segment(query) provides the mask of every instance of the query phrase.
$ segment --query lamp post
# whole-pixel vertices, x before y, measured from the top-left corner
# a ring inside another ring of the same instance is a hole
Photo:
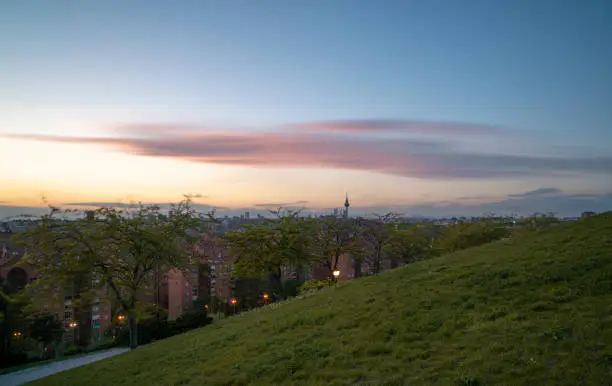
[[[73,340],[73,345],[76,346],[76,327],[78,326],[77,322],[73,321],[72,320],[69,324],[69,326],[72,330]]]
[[[340,271],[336,269],[336,270],[333,271],[333,276],[335,281],[337,281],[340,275]]]
[[[266,293],[264,293],[263,296],[264,304],[268,304],[267,303],[269,299],[269,295]]]
[[[238,301],[236,300],[238,299],[232,298],[231,301],[231,303],[233,307],[233,313],[235,316],[236,312],[236,305]]]

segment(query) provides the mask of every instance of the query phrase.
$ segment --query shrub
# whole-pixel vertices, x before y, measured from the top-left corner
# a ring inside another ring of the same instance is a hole
[[[327,287],[335,285],[336,283],[333,279],[319,280],[313,279],[306,282],[300,286],[299,291],[300,294],[315,292]]]
[[[80,351],[78,347],[74,345],[70,345],[66,350],[65,349],[64,356],[70,356],[78,354]]]
[[[202,327],[212,323],[212,319],[204,311],[200,310],[194,310],[183,314],[174,322],[173,330],[177,333],[185,332],[193,329]]]

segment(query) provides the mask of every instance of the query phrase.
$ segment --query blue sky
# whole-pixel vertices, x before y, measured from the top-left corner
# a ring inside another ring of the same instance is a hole
[[[274,1],[128,1],[80,2],[59,0],[7,2],[0,4],[0,58],[0,139],[27,152],[34,151],[32,138],[22,137],[31,134],[73,137],[72,145],[38,137],[36,146],[46,145],[50,155],[69,151],[79,137],[110,136],[130,139],[131,131],[117,131],[117,126],[152,125],[176,128],[176,133],[163,136],[164,145],[183,135],[184,125],[197,125],[196,131],[265,132],[287,125],[335,121],[368,122],[371,128],[364,135],[372,140],[385,137],[375,123],[385,121],[455,123],[501,128],[503,135],[469,137],[455,133],[446,138],[455,148],[480,154],[579,157],[602,156],[602,160],[589,160],[585,165],[604,165],[592,176],[588,168],[575,168],[573,176],[559,176],[566,166],[546,167],[547,176],[518,176],[500,181],[490,170],[475,183],[473,173],[462,175],[462,193],[492,188],[495,197],[546,187],[607,193],[610,159],[605,157],[612,143],[610,126],[612,93],[612,5],[609,1],[521,0],[480,1],[426,0]],[[209,196],[210,184],[224,183],[215,176],[235,173],[231,182],[259,186],[250,201],[304,200],[289,186],[279,185],[278,175],[288,175],[296,166],[281,157],[274,173],[241,159],[239,167],[199,153],[196,160],[211,178],[189,185],[189,173],[195,173],[193,153],[174,148],[154,151],[133,144],[122,156],[157,158],[147,166],[141,160],[124,195],[166,200],[179,191],[167,191],[155,197],[145,192],[156,186],[137,183],[139,172],[160,167],[158,156],[174,164],[162,166],[182,176],[177,187],[200,191],[218,205],[249,206],[246,198],[218,188]],[[337,183],[325,193],[309,195],[306,200],[317,206],[330,206],[333,193],[342,197],[345,190],[361,190],[369,205],[390,203],[406,205],[420,203],[418,196],[381,194],[377,200],[371,199],[388,184],[408,189],[417,184],[420,196],[432,191],[438,200],[458,198],[441,194],[440,180],[424,183],[423,173],[389,172],[387,163],[381,174],[394,177],[369,176],[377,188],[367,192],[351,179],[364,179],[361,175],[345,177],[346,164],[305,162],[298,165],[305,180],[316,172]],[[48,189],[61,200],[89,196],[95,182],[68,183],[60,179],[79,175],[62,172],[35,185],[41,174],[30,174],[27,184],[14,175],[5,178],[33,197]],[[95,200],[114,200],[121,196],[118,189],[97,195]],[[3,192],[11,204],[21,204],[13,190]],[[103,164],[102,158],[89,155],[91,164]],[[99,173],[117,173],[99,166]],[[119,180],[108,177],[107,183],[120,184]],[[108,151],[95,147],[96,154]],[[131,162],[129,157],[115,162]]]

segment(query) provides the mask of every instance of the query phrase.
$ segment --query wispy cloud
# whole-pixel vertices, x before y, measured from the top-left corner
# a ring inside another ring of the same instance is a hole
[[[542,196],[559,195],[563,193],[561,189],[555,188],[542,188],[518,194],[510,194],[509,197],[529,197]]]
[[[450,122],[438,122],[380,119],[382,120],[346,120],[304,123],[286,125],[286,127],[306,131],[352,132],[410,132],[426,134],[467,135],[498,134],[502,132],[502,128],[491,125]]]
[[[539,212],[552,212],[559,216],[577,216],[586,211],[603,212],[612,210],[612,193],[602,194],[568,194],[555,187],[555,193],[547,194],[532,194],[532,192],[525,192],[506,199],[500,199],[484,203],[472,203],[444,201],[428,204],[366,207],[356,207],[353,211],[366,214],[391,210],[410,215],[418,215],[440,217],[463,216],[473,216],[489,214],[514,215],[527,215]],[[554,188],[542,188],[535,191],[547,191]]]
[[[84,137],[59,137],[35,135],[12,135],[8,137],[26,140],[99,145],[108,146],[120,151],[140,156],[166,157],[204,163],[264,167],[314,167],[370,171],[379,173],[421,178],[439,179],[458,178],[506,178],[587,173],[612,174],[612,157],[538,156],[468,152],[458,149],[455,139],[422,139],[406,138],[384,139],[351,137],[340,133],[313,131],[302,131],[222,133],[184,128],[180,126],[136,125],[123,127],[118,136],[98,138]],[[362,127],[373,127],[363,122]]]

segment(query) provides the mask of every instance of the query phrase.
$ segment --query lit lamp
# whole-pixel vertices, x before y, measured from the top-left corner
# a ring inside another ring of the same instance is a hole
[[[236,305],[238,301],[236,300],[238,299],[232,298],[231,301],[231,303],[233,307],[233,312],[235,315],[236,311]]]
[[[339,270],[335,270],[333,271],[333,275],[335,279],[336,281],[340,275],[340,271]]]
[[[18,337],[22,335],[22,333],[18,331],[14,331],[12,335],[15,337]]]
[[[266,293],[263,294],[264,303],[267,304],[268,298],[269,300],[269,295]]]
[[[118,321],[121,323],[123,323],[125,319],[125,315],[121,314],[117,316]]]
[[[72,332],[73,338],[73,345],[77,346],[76,345],[76,333],[74,329],[78,326],[77,322],[73,321],[72,320],[69,324],[69,327],[73,329],[73,334]]]

